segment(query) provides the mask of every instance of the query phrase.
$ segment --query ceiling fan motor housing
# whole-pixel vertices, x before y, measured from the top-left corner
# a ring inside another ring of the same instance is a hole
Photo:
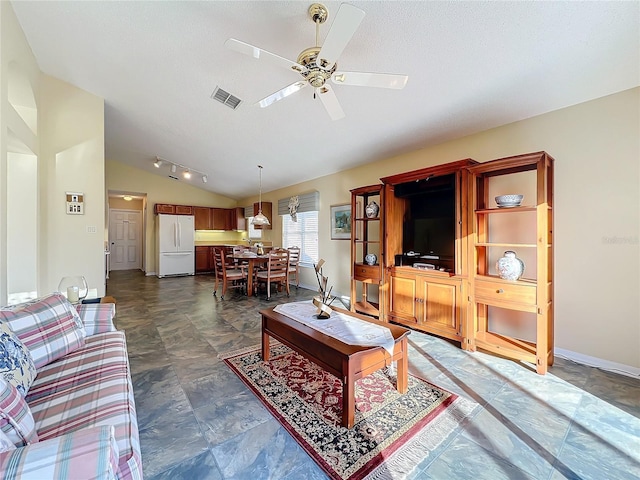
[[[326,81],[330,79],[332,74],[336,71],[337,63],[334,63],[330,69],[325,69],[326,65],[324,61],[322,66],[318,65],[317,60],[318,53],[320,52],[320,47],[310,47],[301,52],[297,59],[297,63],[305,67],[304,71],[300,72],[303,77],[308,81],[310,85],[316,88],[322,87]]]

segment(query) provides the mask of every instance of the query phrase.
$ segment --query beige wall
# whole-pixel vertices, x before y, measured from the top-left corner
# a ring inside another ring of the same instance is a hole
[[[104,221],[105,202],[104,191],[104,100],[50,76],[42,75],[38,126],[40,142],[39,169],[41,225],[41,253],[43,260],[39,274],[41,282],[39,292],[48,292],[56,289],[62,276],[84,275],[90,288],[96,288],[100,297],[105,294]],[[84,193],[84,215],[66,215],[66,192]]]
[[[19,242],[19,237],[13,233],[9,234],[8,217],[9,205],[8,154],[38,154],[37,138],[9,100],[10,83],[14,84],[11,88],[15,88],[16,77],[12,76],[12,72],[19,76],[18,82],[31,92],[31,96],[37,96],[39,85],[39,69],[10,4],[6,2],[0,2],[0,305],[6,304],[8,297],[8,243],[9,235],[14,243]],[[28,279],[26,283],[32,286],[36,279]],[[14,101],[15,104],[23,102]]]
[[[146,209],[143,213],[145,225],[145,247],[144,270],[149,274],[154,274],[156,270],[155,225],[154,204],[160,203],[228,208],[237,206],[235,200],[193,186],[188,183],[149,173],[139,169],[131,167],[113,159],[109,159],[106,163],[106,191],[133,192],[140,194],[146,194],[147,204]]]
[[[470,157],[481,162],[512,155],[544,150],[555,158],[554,224],[555,270],[555,339],[557,348],[585,356],[640,369],[640,150],[640,87],[403,155],[375,162],[361,167],[275,191],[263,193],[263,200],[275,202],[279,199],[312,190],[320,191],[320,256],[327,261],[324,268],[335,290],[345,295],[349,290],[349,242],[329,239],[329,206],[350,201],[349,189],[379,182],[380,177]],[[277,245],[280,241],[281,221],[276,216],[270,237]],[[315,281],[309,269],[302,274],[304,284],[312,285]],[[239,202],[245,204],[254,201],[253,197]]]
[[[12,243],[19,242],[22,234],[34,235],[33,230],[24,230],[19,222],[6,217],[8,207],[14,214],[19,205],[12,205],[13,198],[7,196],[7,183],[19,180],[7,176],[7,158],[9,153],[16,162],[21,158],[14,153],[29,153],[28,158],[37,158],[37,182],[22,183],[21,188],[30,189],[38,208],[25,213],[35,225],[36,245],[31,255],[36,258],[37,294],[46,294],[56,289],[61,278],[70,275],[84,275],[90,287],[97,290],[98,296],[105,293],[103,242],[104,234],[104,117],[103,100],[82,90],[41,73],[9,2],[0,2],[1,25],[0,122],[0,304],[7,302],[7,254],[7,232],[11,232]],[[65,191],[82,192],[85,196],[85,215],[66,215]],[[88,233],[88,226],[95,227],[95,233]]]

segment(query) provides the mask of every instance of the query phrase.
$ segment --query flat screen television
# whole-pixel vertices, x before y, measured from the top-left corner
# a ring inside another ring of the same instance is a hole
[[[397,185],[394,191],[397,197],[407,198],[408,206],[403,226],[403,258],[411,264],[416,262],[432,264],[437,268],[443,268],[450,271],[454,268],[455,242],[456,229],[455,220],[455,174],[450,174],[409,183]],[[420,254],[419,256],[410,253]]]

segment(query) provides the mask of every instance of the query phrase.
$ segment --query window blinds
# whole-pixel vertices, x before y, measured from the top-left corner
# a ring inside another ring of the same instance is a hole
[[[301,213],[313,211],[319,211],[319,191],[314,191],[304,194],[298,195],[299,199],[299,205],[297,209],[297,213]],[[288,208],[290,197],[278,200],[278,215],[289,215],[289,208]]]

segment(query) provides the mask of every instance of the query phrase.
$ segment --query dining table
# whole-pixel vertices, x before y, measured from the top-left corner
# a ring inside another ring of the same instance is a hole
[[[231,258],[238,262],[247,262],[248,267],[247,276],[247,296],[253,296],[253,288],[254,272],[257,267],[256,266],[262,265],[267,263],[269,259],[269,255],[248,255],[245,253],[241,253],[237,254],[233,254],[227,255],[227,258]]]

